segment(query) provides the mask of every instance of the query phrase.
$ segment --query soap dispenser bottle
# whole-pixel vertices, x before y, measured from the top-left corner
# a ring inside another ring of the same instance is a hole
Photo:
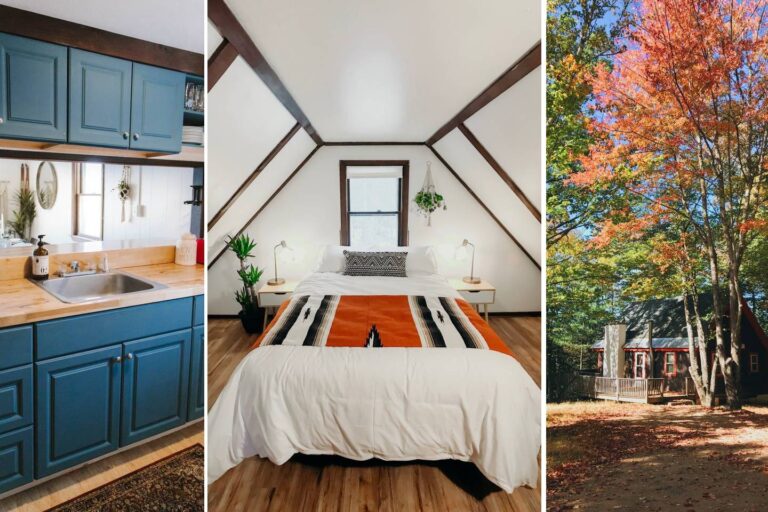
[[[49,276],[49,255],[48,250],[43,247],[47,244],[43,240],[44,235],[38,235],[38,246],[33,253],[32,260],[32,279],[37,280],[46,280]]]

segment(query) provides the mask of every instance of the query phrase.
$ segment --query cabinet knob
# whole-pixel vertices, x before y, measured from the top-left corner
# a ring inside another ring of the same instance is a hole
[[[112,359],[113,364],[114,363],[120,363],[122,361],[122,357],[121,356],[117,356]]]
[[[0,118],[0,124],[3,124],[4,122],[4,120],[1,116]]]
[[[129,132],[123,132],[123,138],[127,140],[129,137]]]
[[[139,139],[139,135],[138,133],[134,133],[133,136],[133,140],[137,140]]]
[[[125,354],[127,355],[125,356],[127,360],[132,360],[134,357],[135,356],[131,353],[127,353],[129,354]]]

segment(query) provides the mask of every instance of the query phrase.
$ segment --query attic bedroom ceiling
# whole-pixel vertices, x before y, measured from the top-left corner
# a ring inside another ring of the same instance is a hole
[[[285,2],[278,0],[227,0],[226,3],[325,141],[424,141],[537,43],[540,37],[540,16],[538,4],[530,1],[486,0],[479,2],[445,2],[441,0],[410,1],[406,0],[368,0],[364,2],[300,0]]]

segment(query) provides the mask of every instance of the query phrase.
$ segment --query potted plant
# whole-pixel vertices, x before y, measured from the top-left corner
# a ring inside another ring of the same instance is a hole
[[[235,254],[240,263],[240,268],[236,271],[243,285],[242,289],[235,292],[235,299],[241,307],[239,314],[244,329],[250,334],[261,332],[264,318],[264,310],[258,307],[255,286],[263,275],[263,270],[247,262],[248,259],[253,257],[252,251],[257,244],[246,234],[242,234],[234,238],[230,236],[226,242],[227,248]]]
[[[14,218],[9,224],[19,237],[27,241],[31,241],[31,228],[37,212],[36,207],[34,192],[28,188],[23,187],[16,193],[16,200],[18,204],[18,210],[13,212]]]

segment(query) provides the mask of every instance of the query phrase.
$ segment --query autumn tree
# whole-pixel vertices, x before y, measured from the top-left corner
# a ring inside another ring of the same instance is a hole
[[[757,237],[765,236],[768,193],[768,12],[766,0],[640,0],[623,41],[627,49],[614,58],[611,67],[601,66],[592,82],[595,96],[594,113],[590,131],[595,140],[587,156],[580,159],[581,170],[570,177],[570,183],[598,192],[616,185],[641,202],[616,205],[600,227],[594,243],[610,243],[610,239],[641,236],[662,227],[665,234],[657,248],[675,268],[685,295],[690,337],[691,374],[703,403],[710,403],[715,370],[704,355],[704,322],[695,304],[701,276],[701,260],[705,265],[706,286],[712,295],[716,365],[723,370],[726,395],[731,409],[741,408],[739,393],[742,305],[741,271],[746,251]]]

